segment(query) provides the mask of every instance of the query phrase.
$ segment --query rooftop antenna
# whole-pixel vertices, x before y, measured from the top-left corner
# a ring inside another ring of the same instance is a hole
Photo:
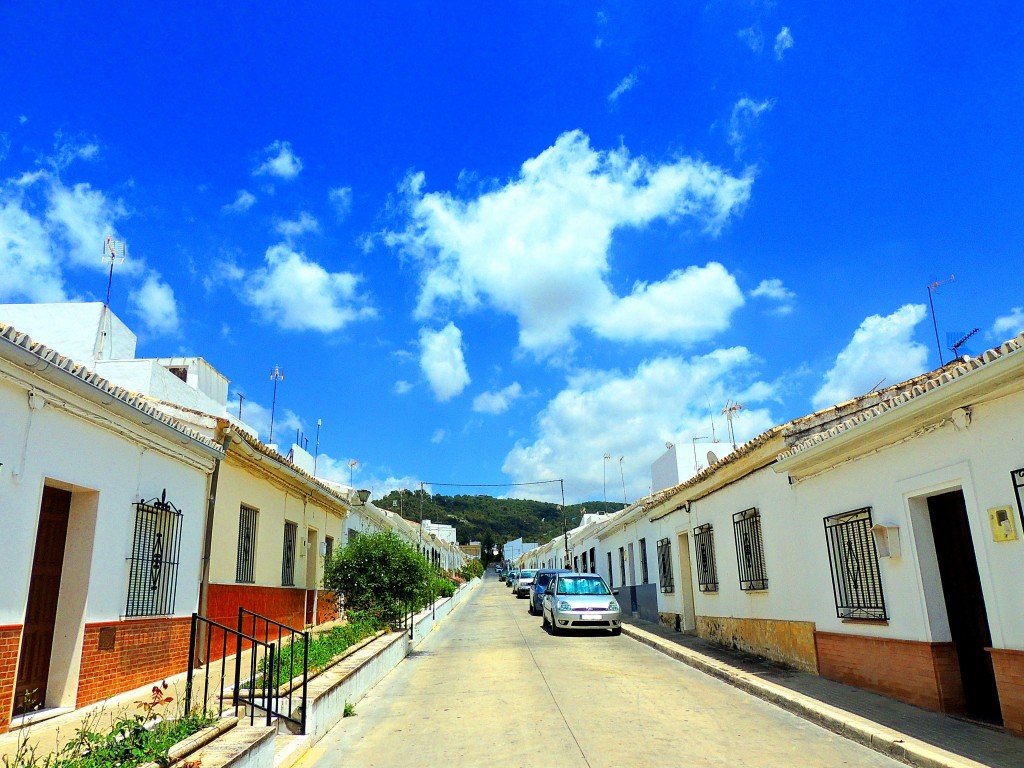
[[[733,450],[737,449],[733,424],[733,420],[734,414],[743,409],[743,405],[730,399],[721,413],[726,415],[728,426],[728,431]]]
[[[953,353],[954,358],[959,357],[959,349],[974,335],[981,329],[975,328],[967,334],[961,336],[959,339],[951,344],[950,348]]]
[[[107,235],[103,245],[101,262],[109,264],[108,283],[104,307],[109,308],[113,272],[115,264],[120,265],[125,261],[126,255],[126,242],[115,240],[111,235]]]
[[[948,280],[936,281],[927,286],[928,292],[929,304],[933,321],[933,325],[940,362],[940,368],[944,365],[943,355],[937,328],[937,321],[935,316],[933,300],[933,293],[942,285],[954,282],[955,276],[952,274]]]
[[[276,406],[277,382],[284,379],[284,375],[279,365],[275,365],[271,372],[270,377],[273,382],[273,394],[271,420],[270,426],[269,443],[273,444],[274,418]]]
[[[240,391],[238,394],[239,399],[238,416],[239,421],[243,420],[242,419],[242,407],[245,397]]]
[[[714,422],[713,417],[713,409],[711,405],[710,399],[705,395],[710,414],[712,437],[713,444],[719,442],[716,435]]]
[[[317,429],[315,446],[314,465],[314,469],[313,474],[315,478],[316,475],[317,463],[319,448],[320,436],[320,432],[322,424],[321,419],[317,419]]]
[[[707,439],[707,436],[699,436],[691,438],[694,456],[694,461],[695,473],[700,472],[700,467],[698,463],[696,448],[696,441],[703,439]]]

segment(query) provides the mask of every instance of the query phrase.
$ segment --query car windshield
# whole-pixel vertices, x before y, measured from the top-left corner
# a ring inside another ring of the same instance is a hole
[[[557,589],[557,593],[561,595],[608,595],[609,591],[603,580],[597,578],[575,577],[563,577],[558,580]]]
[[[532,571],[523,571],[520,576],[520,578],[526,578],[530,579],[534,578],[536,572]]]

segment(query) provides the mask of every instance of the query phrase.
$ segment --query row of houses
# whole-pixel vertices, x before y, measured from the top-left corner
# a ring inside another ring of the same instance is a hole
[[[976,358],[962,358],[930,373],[770,429],[682,483],[655,493],[614,514],[588,519],[568,534],[523,555],[524,567],[559,566],[600,573],[618,590],[623,610],[732,647],[930,709],[1004,725],[1008,731],[1024,736],[1024,594],[1017,584],[1024,572],[1024,341],[1024,334]]]
[[[226,413],[228,380],[201,358],[135,359],[135,335],[102,304],[0,305],[0,558],[7,584],[0,595],[0,732],[144,685],[186,669],[192,612],[234,627],[241,607],[297,628],[335,618],[338,603],[321,589],[324,564],[334,550],[361,533],[389,529],[421,549],[439,568],[455,570],[465,558],[448,531],[443,538],[370,503],[369,493],[314,476],[315,458],[295,444],[285,453],[261,442],[253,428]]]

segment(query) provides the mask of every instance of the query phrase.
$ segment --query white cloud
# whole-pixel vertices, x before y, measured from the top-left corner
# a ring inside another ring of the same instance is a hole
[[[747,28],[739,30],[737,34],[738,38],[744,42],[754,53],[760,53],[763,48],[763,35],[761,29],[755,25]]]
[[[315,232],[319,231],[319,223],[316,218],[306,211],[301,211],[296,219],[290,220],[280,220],[275,225],[275,231],[283,237],[290,239],[295,238],[309,232]]]
[[[18,116],[18,120],[20,124],[24,124],[28,122],[28,118],[26,115],[22,114]]]
[[[991,329],[986,335],[991,339],[1000,342],[1000,343],[1023,332],[1024,332],[1024,308],[1020,307],[1013,307],[1008,315],[1004,315],[999,317],[995,320]]]
[[[638,82],[638,75],[639,69],[634,69],[631,73],[622,79],[608,96],[607,100],[613,103],[617,102],[620,96],[627,92],[636,86]]]
[[[593,42],[594,48],[600,49],[603,47],[604,41],[602,37],[596,36]]]
[[[440,428],[435,430],[431,437],[431,444],[438,444],[442,442],[445,438],[447,434],[445,430]]]
[[[265,256],[266,266],[244,275],[242,293],[245,301],[263,312],[265,319],[286,329],[301,330],[314,330],[326,333],[340,330],[351,322],[376,316],[376,311],[358,291],[361,276],[347,272],[330,273],[320,265],[285,244],[277,244],[267,249]]]
[[[343,220],[348,216],[351,211],[352,201],[352,188],[343,186],[328,190],[328,199],[338,219]]]
[[[630,372],[586,371],[570,378],[566,388],[550,401],[537,418],[534,442],[519,441],[506,458],[502,469],[516,482],[565,476],[567,496],[574,498],[601,498],[603,478],[603,455],[625,456],[627,496],[632,500],[649,492],[649,466],[664,450],[664,442],[683,436],[711,435],[710,420],[727,400],[742,397],[745,407],[733,424],[739,441],[746,441],[775,424],[769,410],[758,406],[758,398],[770,397],[774,388],[762,382],[750,381],[752,357],[744,347],[717,350],[695,358],[664,357],[646,361]],[[723,424],[718,420],[718,436],[723,437]],[[716,404],[713,412],[708,403]]]
[[[6,133],[0,133],[0,162],[3,162],[8,156],[11,146],[10,139]]]
[[[47,223],[55,238],[62,244],[69,261],[77,265],[101,271],[107,270],[109,262],[105,264],[101,258],[103,243],[108,235],[118,235],[113,223],[127,214],[120,201],[109,201],[102,191],[92,189],[88,183],[78,183],[69,189],[54,177],[49,179]],[[141,264],[129,258],[117,270],[122,273],[136,274],[141,268]]]
[[[517,381],[500,390],[482,393],[475,398],[472,406],[474,411],[483,413],[498,414],[506,412],[514,401],[522,397],[522,389]]]
[[[929,361],[926,347],[912,339],[914,328],[925,318],[925,305],[913,304],[904,306],[888,316],[871,315],[864,320],[845,349],[839,353],[833,366],[825,375],[823,384],[812,398],[813,408],[821,409],[866,393],[884,379],[886,387],[922,373]]]
[[[676,270],[662,281],[649,284],[637,282],[631,294],[612,304],[605,313],[594,319],[594,327],[603,337],[615,340],[669,341],[688,343],[705,339],[728,328],[732,313],[745,302],[734,277],[720,264],[712,262],[703,267],[692,266],[684,270]]]
[[[23,208],[21,200],[14,196],[5,200],[0,198],[0,276],[0,301],[26,300],[32,302],[55,302],[67,300],[58,258],[45,225]]]
[[[755,128],[761,114],[772,109],[775,101],[770,99],[759,102],[754,101],[748,97],[742,97],[733,106],[729,123],[729,131],[728,140],[729,144],[735,147],[738,155],[744,147],[747,135]]]
[[[403,380],[399,380],[394,383],[393,389],[394,393],[400,395],[404,395],[412,390],[413,386],[410,382]]]
[[[179,325],[178,308],[172,288],[161,280],[159,273],[150,272],[141,286],[131,291],[129,297],[129,307],[131,312],[143,322],[145,328],[149,333],[165,335],[178,333]]]
[[[295,178],[303,168],[302,160],[293,153],[291,142],[277,140],[263,150],[262,154],[264,159],[253,171],[254,176],[268,175],[288,180]]]
[[[248,191],[243,189],[238,191],[234,202],[222,206],[222,211],[228,213],[239,213],[247,211],[257,202],[257,197]]]
[[[260,439],[266,442],[270,441],[271,409],[246,396],[242,404],[242,412],[241,421],[256,430]],[[301,430],[303,426],[300,417],[290,409],[279,407],[273,413],[274,442],[280,445],[290,445],[294,438],[295,430]],[[239,411],[239,398],[236,390],[226,404],[226,412],[237,418]],[[278,403],[280,403],[282,391],[279,391]]]
[[[450,321],[440,332],[422,328],[419,334],[421,351],[420,356],[420,366],[438,401],[444,402],[461,393],[470,382],[470,378],[465,362],[462,347],[462,332]]]
[[[795,293],[784,286],[783,282],[779,278],[763,279],[756,288],[750,292],[750,297],[770,299],[778,303],[774,310],[774,314],[783,315],[790,314],[793,310],[793,304],[796,297]]]
[[[794,40],[789,27],[783,26],[776,37],[774,48],[775,56],[777,60],[783,59],[784,52],[794,46]]]
[[[424,193],[422,173],[407,179],[411,221],[404,232],[386,232],[384,241],[418,260],[423,270],[416,317],[431,318],[440,304],[451,303],[473,308],[485,303],[518,319],[520,346],[541,356],[572,343],[572,331],[579,326],[622,338],[621,331],[611,330],[604,318],[621,300],[608,283],[610,248],[615,230],[643,228],[655,221],[686,219],[696,222],[708,234],[715,235],[748,200],[753,176],[735,177],[714,166],[687,157],[659,165],[630,155],[625,147],[606,152],[594,151],[582,131],[562,134],[553,146],[523,164],[518,176],[503,186],[466,201],[447,193]],[[716,310],[702,303],[692,308],[694,315]],[[675,272],[668,282],[680,280]],[[656,283],[645,288],[655,292]]]

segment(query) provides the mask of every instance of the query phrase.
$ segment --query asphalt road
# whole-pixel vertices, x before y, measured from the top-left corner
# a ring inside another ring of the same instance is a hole
[[[302,768],[413,766],[585,767],[614,766],[901,766],[897,762],[840,737],[665,656],[625,636],[613,637],[606,632],[553,636],[541,627],[540,618],[527,615],[527,600],[515,598],[490,572],[482,585],[411,656],[356,704],[356,716],[344,719],[297,763]]]

